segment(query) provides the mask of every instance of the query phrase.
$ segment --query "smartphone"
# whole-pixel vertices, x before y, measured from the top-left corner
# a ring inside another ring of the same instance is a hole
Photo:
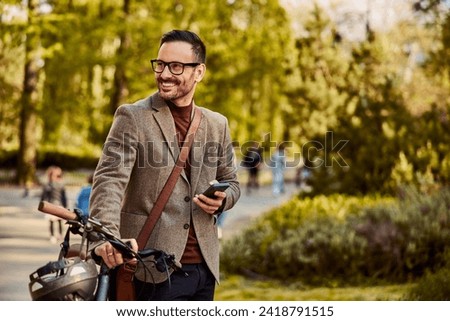
[[[230,185],[230,184],[226,182],[220,183],[216,181],[217,182],[212,182],[206,191],[202,193],[204,195],[210,198],[216,198],[215,194],[214,196],[215,191],[225,191]]]

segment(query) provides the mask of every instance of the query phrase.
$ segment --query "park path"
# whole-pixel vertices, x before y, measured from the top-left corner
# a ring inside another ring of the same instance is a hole
[[[43,214],[37,210],[40,190],[31,190],[27,197],[23,197],[23,189],[12,186],[8,187],[0,187],[0,251],[1,255],[0,264],[0,301],[31,301],[28,290],[29,275],[47,262],[56,260],[59,252],[59,244],[50,244],[48,236],[48,222]],[[250,224],[254,218],[287,200],[296,190],[295,184],[286,184],[286,193],[276,197],[272,196],[270,186],[263,186],[258,190],[248,194],[244,186],[242,189],[242,195],[235,207],[228,212],[224,221],[223,234],[223,240],[227,240]],[[73,206],[79,187],[68,187],[69,206]]]
[[[241,196],[235,207],[228,211],[224,220],[223,227],[223,240],[226,240],[239,233],[252,223],[254,219],[275,207],[280,205],[290,199],[294,193],[298,191],[297,187],[292,183],[287,183],[285,186],[285,193],[274,197],[272,194],[271,186],[262,186],[257,190],[253,190],[248,194],[245,187],[242,188]]]

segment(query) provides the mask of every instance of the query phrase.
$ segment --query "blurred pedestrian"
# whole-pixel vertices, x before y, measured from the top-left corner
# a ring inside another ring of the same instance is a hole
[[[247,192],[249,195],[253,189],[259,189],[259,173],[262,166],[262,153],[258,143],[254,141],[251,146],[246,150],[242,164],[242,166],[248,169],[248,173]]]
[[[275,197],[285,192],[284,178],[284,174],[286,166],[285,150],[285,146],[282,142],[276,150],[272,156],[271,161],[273,181],[272,182],[272,192]]]
[[[227,212],[222,212],[217,215],[217,219],[218,237],[220,239],[222,239],[223,235],[223,233],[224,221],[227,215]]]
[[[92,173],[88,176],[87,181],[87,185],[83,186],[77,195],[75,207],[82,211],[83,215],[83,216],[88,217],[89,215],[89,203],[93,180],[93,175]]]
[[[50,166],[47,170],[47,183],[43,187],[41,198],[41,201],[46,201],[67,208],[67,200],[65,187],[63,183],[62,173],[63,174],[61,167],[56,166]],[[63,231],[62,220],[52,215],[47,214],[46,216],[49,221],[50,243],[56,243],[58,239],[61,240]]]
[[[311,175],[311,169],[309,168],[305,165],[301,165],[297,170],[296,172],[295,183],[297,187],[303,189],[308,185]]]

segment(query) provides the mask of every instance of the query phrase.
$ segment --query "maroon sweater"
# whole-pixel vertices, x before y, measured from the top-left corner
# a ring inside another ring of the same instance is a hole
[[[189,106],[178,107],[168,100],[166,103],[169,107],[171,112],[174,119],[177,136],[178,143],[181,148],[184,141],[191,122],[192,102]],[[201,253],[192,223],[192,217],[191,219],[188,240],[182,257],[180,261],[183,264],[194,264],[203,262],[203,258]],[[190,180],[190,163],[191,162],[187,161],[184,169],[186,173],[188,179]]]

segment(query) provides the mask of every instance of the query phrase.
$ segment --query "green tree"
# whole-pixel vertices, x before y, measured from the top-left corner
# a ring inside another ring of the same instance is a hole
[[[297,56],[295,62],[295,66],[290,74],[286,94],[289,100],[289,108],[284,110],[283,117],[284,124],[289,129],[290,139],[294,140],[301,148],[306,166],[314,169],[316,180],[315,189],[319,192],[323,192],[334,184],[327,176],[332,165],[333,171],[338,164],[329,161],[334,157],[326,148],[327,141],[332,137],[328,134],[338,129],[339,117],[347,108],[351,108],[354,104],[346,90],[347,82],[346,76],[348,72],[350,63],[341,43],[341,37],[337,32],[333,23],[319,7],[315,6],[303,24],[304,34],[296,39],[296,46]],[[348,139],[346,134],[333,139]],[[343,162],[340,166],[346,166]]]
[[[127,52],[130,46],[131,36],[130,36],[128,28],[130,16],[130,10],[131,0],[123,0],[122,12],[124,24],[123,22],[123,26],[119,33],[118,37],[120,42],[119,47],[117,51],[114,78],[114,87],[112,95],[110,102],[110,108],[113,115],[118,105],[123,102],[128,95],[128,88],[126,70],[126,62],[128,57]]]
[[[19,139],[18,135],[19,129],[20,110],[24,68],[23,34],[26,27],[24,21],[8,16],[7,7],[8,3],[2,3],[0,6],[0,98],[0,126],[2,130],[0,132],[0,156],[8,160],[9,165],[11,161],[8,157],[14,149],[17,149]]]
[[[406,147],[403,143],[407,138],[407,126],[412,121],[405,105],[398,84],[400,80],[396,74],[395,70],[391,70],[386,62],[388,56],[392,54],[389,46],[385,46],[383,41],[373,34],[369,39],[353,50],[353,60],[347,77],[352,80],[348,84],[347,91],[352,100],[355,101],[355,109],[341,117],[338,131],[347,137],[351,137],[348,148],[343,152],[343,157],[349,159],[350,170],[346,172],[342,171],[337,176],[342,183],[345,190],[354,193],[364,193],[382,191],[387,191],[392,171],[401,151]]]
[[[296,47],[298,51],[297,68],[292,75],[288,95],[292,109],[285,114],[285,122],[291,129],[291,137],[296,137],[302,149],[306,163],[314,172],[313,189],[318,193],[346,192],[354,194],[388,190],[392,172],[400,153],[405,147],[407,128],[412,121],[402,96],[400,84],[402,80],[394,66],[398,61],[397,46],[391,46],[382,35],[377,34],[367,25],[366,33],[367,39],[360,42],[350,42],[337,32],[339,26],[332,23],[320,8],[316,6],[303,26],[305,35],[298,38]]]
[[[422,76],[421,84],[427,84],[426,89],[421,89],[427,99],[427,107],[422,109],[419,114],[421,120],[416,127],[420,144],[416,145],[415,153],[410,156],[417,171],[424,177],[428,176],[429,183],[449,184],[450,180],[449,166],[450,162],[450,130],[450,36],[450,6],[447,1],[437,0],[431,1],[417,1],[415,7],[420,17],[426,16],[427,23],[423,26],[427,33],[428,40],[432,45],[425,48],[420,71]]]
[[[20,150],[20,176],[32,175],[35,166],[57,158],[60,154],[95,157],[99,154],[115,110],[122,102],[131,102],[153,93],[157,89],[149,61],[157,55],[160,35],[171,29],[190,29],[200,34],[208,47],[207,75],[198,90],[196,102],[228,116],[234,140],[244,144],[247,140],[293,141],[314,168],[316,192],[342,191],[352,193],[364,193],[377,190],[392,191],[403,180],[420,182],[429,177],[434,181],[447,182],[450,176],[450,140],[448,127],[449,99],[449,26],[448,9],[442,1],[428,1],[432,6],[419,9],[427,18],[397,25],[388,33],[374,32],[367,24],[367,40],[352,43],[339,32],[342,20],[333,21],[316,5],[304,21],[302,16],[294,21],[298,32],[295,36],[288,13],[276,0],[236,0],[232,1],[160,0],[70,0],[35,4],[35,13],[28,22],[8,19],[8,8],[26,8],[11,1],[1,3],[0,72],[0,134],[1,158],[11,163],[11,150]],[[341,150],[333,148],[340,141],[349,141]],[[18,66],[21,70],[22,81],[18,81]],[[34,64],[25,65],[26,58]],[[36,53],[39,59],[30,59]]]

